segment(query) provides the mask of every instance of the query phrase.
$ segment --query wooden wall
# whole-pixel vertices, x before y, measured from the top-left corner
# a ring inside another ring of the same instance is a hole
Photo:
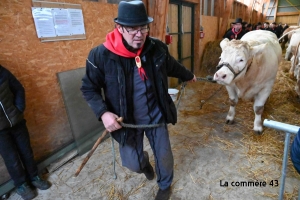
[[[84,18],[86,36],[87,40],[80,40],[62,41],[42,43],[37,37],[34,23],[31,12],[32,3],[31,0],[0,0],[0,31],[0,63],[11,71],[20,81],[24,85],[26,93],[26,107],[25,116],[30,134],[35,157],[40,160],[46,157],[55,151],[70,143],[73,139],[69,124],[56,73],[78,68],[85,66],[85,61],[90,49],[104,42],[106,34],[114,28],[114,24],[113,20],[117,15],[117,4],[110,4],[78,0],[64,0],[63,3],[81,4]]]

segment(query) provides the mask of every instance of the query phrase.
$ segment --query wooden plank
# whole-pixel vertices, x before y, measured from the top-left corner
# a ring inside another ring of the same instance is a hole
[[[153,17],[154,15],[155,17],[155,18],[152,24],[152,26],[150,30],[150,34],[154,37],[155,37],[163,41],[165,40],[166,29],[166,25],[168,10],[168,5],[169,5],[168,1],[166,1],[154,0],[152,3],[155,3],[154,8],[153,7],[151,3],[149,1],[150,5],[149,9],[154,9]]]
[[[83,35],[78,35],[68,36],[64,36],[50,37],[40,38],[41,42],[50,42],[54,41],[69,40],[75,40],[82,39],[86,39],[86,35],[85,34]]]
[[[220,27],[219,25],[220,23],[220,19],[223,13],[224,9],[223,10],[224,6],[224,1],[222,0],[216,0],[214,7],[214,13],[217,14],[217,25],[218,23],[217,30],[217,38],[219,38],[220,33],[221,35],[220,31]]]
[[[276,22],[277,8],[278,4],[278,0],[274,0],[276,1],[276,4],[274,14],[274,22]]]
[[[195,9],[194,18],[194,25],[195,27],[194,32],[195,30],[194,37],[194,45],[193,43],[194,51],[194,71],[195,75],[199,70],[200,72],[200,49],[199,51],[200,45],[199,46],[200,40],[200,24],[201,26],[200,18],[200,4],[199,0],[198,1],[197,5],[196,3],[194,9]]]
[[[255,0],[251,0],[249,6],[248,4],[248,9],[249,23],[252,23],[253,20],[252,19],[253,3],[254,5]]]
[[[198,4],[199,2],[199,0],[184,0],[184,2],[186,2]]]
[[[53,2],[39,1],[32,1],[32,5],[35,7],[53,8],[61,8],[65,9],[69,8],[76,9],[82,9],[80,4],[76,4],[64,3]]]
[[[262,21],[265,21],[266,19],[266,15],[270,5],[270,0],[266,0],[265,2],[267,3],[266,6],[265,11],[264,9]]]
[[[232,7],[234,0],[229,0],[226,2],[226,6],[225,11],[222,17],[222,22],[221,26],[220,31],[221,34],[219,34],[218,39],[221,39],[227,29],[228,19],[230,18],[230,14],[232,10]]]
[[[278,11],[277,16],[288,16],[299,15],[300,13],[300,12],[279,12]]]

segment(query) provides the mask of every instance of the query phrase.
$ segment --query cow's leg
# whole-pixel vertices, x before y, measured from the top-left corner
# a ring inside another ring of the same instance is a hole
[[[295,56],[292,56],[291,61],[291,69],[290,67],[289,74],[290,78],[294,78],[295,75],[296,77],[295,71],[295,67],[294,62]]]
[[[254,132],[258,134],[262,134],[263,129],[262,125],[262,121],[261,117],[264,110],[264,105],[271,92],[271,89],[269,88],[265,88],[259,92],[255,98],[253,108],[255,114],[254,125],[254,129],[253,127]],[[271,85],[273,85],[272,83]]]
[[[285,59],[285,60],[289,61],[290,59],[291,50],[291,46],[289,45],[286,50]]]
[[[235,111],[235,106],[237,105],[238,101],[238,97],[234,88],[228,86],[226,87],[229,95],[229,99],[230,105],[229,111],[226,117],[226,123],[228,124],[232,124],[234,123]]]

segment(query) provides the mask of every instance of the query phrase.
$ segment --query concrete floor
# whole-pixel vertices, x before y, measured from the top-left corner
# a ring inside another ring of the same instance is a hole
[[[228,96],[225,88],[217,84],[204,82],[199,82],[187,85],[181,99],[178,109],[178,123],[174,126],[169,126],[171,144],[174,156],[175,171],[172,187],[173,191],[171,200],[185,200],[206,199],[210,200],[225,199],[238,200],[243,199],[252,200],[263,199],[278,199],[279,185],[271,187],[270,183],[279,184],[281,173],[281,165],[283,150],[284,133],[279,132],[265,128],[263,135],[257,136],[251,131],[254,118],[251,102],[239,102],[235,123],[231,125],[224,124],[229,107],[227,101]],[[86,155],[77,157],[46,177],[54,185],[48,190],[39,192],[37,199],[43,200],[88,199],[96,200],[100,199],[107,200],[111,199],[128,200],[150,200],[154,198],[158,188],[155,180],[149,181],[141,174],[133,173],[121,166],[118,150],[116,153],[116,166],[117,180],[113,178],[111,143],[110,137],[99,146],[79,175],[75,179],[74,174]],[[289,160],[285,189],[284,199],[297,199],[300,182],[300,177],[295,171]],[[232,182],[236,185],[242,181],[266,182],[266,186],[251,187],[231,186]],[[265,118],[283,119],[276,116],[276,109],[269,105],[266,111]],[[150,160],[153,166],[153,154],[146,138],[144,149],[149,152]],[[9,199],[13,200],[22,199],[13,191]],[[299,106],[286,112],[287,116],[293,114],[287,112],[300,112]],[[118,149],[116,141],[114,149]],[[277,88],[273,91],[277,95]],[[287,121],[293,125],[294,121]]]

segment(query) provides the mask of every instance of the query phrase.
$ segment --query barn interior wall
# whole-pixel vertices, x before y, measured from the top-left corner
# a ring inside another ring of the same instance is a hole
[[[205,35],[204,38],[200,39],[199,46],[200,64],[202,61],[202,57],[206,44],[211,41],[215,41],[217,39],[218,27],[218,19],[216,18],[218,17],[201,15],[201,26],[203,27]],[[200,72],[201,70],[200,71],[201,65],[199,69],[197,69],[196,74]]]
[[[113,29],[114,25],[113,18],[117,17],[117,5],[89,1],[75,0],[64,0],[64,3],[80,4],[82,8],[84,20],[86,36],[86,40],[79,40],[59,41],[42,43],[37,37],[34,23],[31,11],[32,4],[31,0],[1,0],[0,5],[1,20],[0,27],[1,28],[0,39],[1,46],[0,53],[0,63],[14,74],[24,86],[26,94],[26,105],[25,116],[30,134],[33,149],[36,160],[41,160],[73,141],[73,138],[57,77],[57,73],[79,68],[85,66],[85,61],[90,49],[103,42],[107,33]]]

